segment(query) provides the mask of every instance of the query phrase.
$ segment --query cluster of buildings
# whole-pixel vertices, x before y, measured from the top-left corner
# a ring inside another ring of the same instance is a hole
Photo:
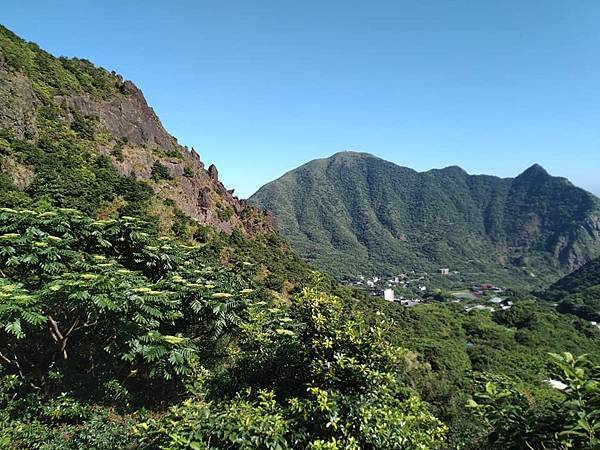
[[[343,283],[348,286],[364,287],[370,290],[374,290],[379,289],[381,292],[377,295],[381,295],[384,288],[395,287],[415,287],[420,292],[424,292],[428,289],[425,284],[427,273],[418,274],[414,271],[409,272],[386,278],[375,276],[368,278],[362,275],[356,280],[347,280]]]
[[[393,302],[399,303],[403,306],[410,307],[420,303],[422,301],[416,298],[414,299],[407,299],[403,297],[396,298],[395,292],[392,288],[388,288],[383,290],[383,298],[388,301]]]
[[[493,285],[491,284],[483,284],[481,285],[476,285],[471,287],[471,291],[474,295],[478,296],[485,295],[491,293],[499,294],[504,292],[504,289]]]
[[[493,305],[480,304],[464,307],[467,312],[474,310],[488,310],[492,312],[499,310],[506,310],[510,309],[513,305],[513,301],[507,301],[497,297],[495,297],[487,301],[492,303]]]
[[[394,276],[388,277],[374,276],[370,277],[360,276],[355,280],[346,280],[344,284],[350,286],[361,287],[367,290],[371,296],[383,298],[387,301],[396,303],[406,307],[411,307],[423,302],[419,297],[427,292],[428,288],[426,284],[429,279],[429,274],[425,272],[418,273],[411,271]],[[487,310],[491,311],[506,310],[512,308],[513,302],[499,296],[504,293],[506,289],[487,283],[474,285],[469,289],[451,294],[456,298],[453,302],[457,303],[466,300],[465,311],[480,310]],[[451,274],[450,268],[439,268],[438,275],[447,276]],[[405,294],[399,296],[398,291]]]
[[[367,289],[371,296],[382,297],[388,301],[397,303],[407,307],[414,306],[422,301],[418,298],[407,298],[396,295],[396,288],[407,289],[416,294],[421,294],[427,292],[427,287],[425,283],[428,273],[423,273],[419,274],[413,271],[389,277],[381,277],[375,276],[368,278],[361,276],[356,280],[347,280],[344,284],[349,286],[362,287]]]

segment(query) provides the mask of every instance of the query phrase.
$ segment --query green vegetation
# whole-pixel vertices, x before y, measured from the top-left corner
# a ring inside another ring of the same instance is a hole
[[[184,177],[188,178],[192,178],[194,176],[194,172],[193,168],[189,165],[186,164],[184,167],[184,174],[183,172]]]
[[[122,162],[124,161],[123,146],[121,143],[117,143],[113,148],[111,151],[111,155],[114,156],[117,161]]]
[[[518,434],[535,448],[555,440],[555,432],[561,432],[559,442],[575,442],[581,449],[595,438],[594,393],[586,386],[586,397],[576,404],[570,390],[560,393],[543,382],[556,373],[546,352],[589,352],[591,356],[579,365],[590,368],[572,373],[595,381],[600,330],[575,317],[558,314],[542,302],[520,301],[509,311],[466,313],[460,305],[440,303],[409,308],[366,298],[352,298],[352,293],[302,265],[270,267],[270,271],[281,270],[274,278],[264,277],[265,262],[280,252],[238,237],[214,235],[205,245],[188,245],[157,235],[152,225],[131,217],[98,221],[72,209],[4,209],[0,210],[0,430],[0,440],[9,448],[35,448],[45,442],[51,448],[325,448],[330,449],[501,448]],[[514,395],[539,397],[540,403],[486,401],[479,380],[498,381]],[[502,406],[522,408],[511,424],[500,421]],[[586,423],[575,421],[576,406],[586,409]],[[544,417],[531,432],[533,417]],[[293,302],[280,293],[291,288]],[[223,262],[223,250],[230,249],[228,262]],[[291,287],[285,277],[296,279],[297,287]],[[585,430],[585,439],[576,433]]]
[[[590,321],[600,322],[600,257],[588,263],[578,270],[568,275],[552,285],[548,290],[539,294],[542,298],[559,302],[559,310],[564,313],[571,313]]]
[[[35,175],[25,189],[21,190],[12,184],[8,175],[3,175],[3,182],[11,194],[2,194],[7,197],[5,206],[24,205],[42,201],[57,206],[72,208],[91,213],[99,210],[102,206],[120,196],[124,201],[122,212],[130,214],[142,211],[151,194],[150,187],[132,177],[123,177],[118,174],[112,163],[107,157],[95,155],[87,149],[85,141],[73,134],[72,130],[67,128],[58,116],[47,117],[42,114],[41,121],[45,118],[48,134],[52,133],[53,139],[44,135],[35,143],[14,138],[9,132],[0,130],[0,136],[7,144],[2,150],[0,156],[4,156],[33,169]]]
[[[549,296],[559,297],[562,295],[579,293],[592,288],[596,287],[600,285],[600,257],[588,263],[576,271],[563,278],[554,284],[548,289],[547,294]]]
[[[407,380],[431,406],[434,414],[449,426],[450,448],[491,448],[484,445],[490,428],[474,416],[475,410],[464,410],[464,405],[479,392],[481,380],[504,380],[513,388],[546,402],[552,413],[564,399],[561,394],[547,385],[544,380],[556,377],[548,353],[565,352],[588,353],[592,364],[600,364],[600,356],[597,351],[600,330],[575,316],[559,314],[548,303],[529,300],[515,300],[516,304],[509,310],[493,312],[473,310],[467,313],[461,304],[449,303],[424,304],[407,308],[381,300],[365,300],[359,304],[369,321],[384,316],[395,325],[387,338],[390,343],[400,345],[414,352],[415,358],[407,375]]]
[[[182,158],[182,156],[178,150],[174,149],[167,149],[169,150],[161,149],[156,149],[152,152],[157,156],[162,157],[162,156],[171,158],[180,159]]]
[[[83,439],[105,439],[122,447],[132,440],[123,433],[123,424],[135,423],[138,444],[146,448],[252,448],[362,448],[369,446],[392,448],[439,448],[447,428],[428,412],[427,406],[401,381],[407,352],[386,342],[382,325],[366,327],[357,313],[347,309],[341,299],[315,290],[329,284],[314,280],[315,289],[304,289],[290,305],[265,287],[250,281],[257,278],[256,267],[249,263],[228,269],[205,256],[201,247],[180,245],[170,239],[158,238],[146,224],[133,218],[94,220],[72,210],[35,211],[3,209],[0,215],[0,266],[3,270],[0,288],[0,353],[2,361],[0,441],[15,449],[49,441],[59,448],[80,448]],[[96,427],[110,427],[111,421],[120,423],[110,436],[86,436]],[[64,435],[75,432],[73,425],[80,425],[73,440],[64,441]]]
[[[228,221],[234,215],[234,211],[229,207],[222,204],[223,203],[218,203],[217,206],[217,217],[222,221]]]
[[[554,380],[563,384],[564,394],[559,401],[549,398],[532,396],[531,392],[516,388],[512,379],[497,377],[482,384],[483,389],[475,395],[475,400],[470,400],[469,405],[481,418],[487,426],[489,432],[484,442],[485,448],[496,449],[521,449],[574,448],[597,449],[600,445],[600,366],[592,365],[585,355],[577,358],[568,352],[561,355],[551,354]]]
[[[506,286],[537,286],[552,282],[572,269],[572,263],[583,264],[600,253],[600,243],[583,225],[600,210],[600,201],[591,194],[571,185],[566,179],[551,177],[540,166],[533,166],[515,179],[502,179],[490,176],[471,176],[456,166],[419,173],[364,153],[342,152],[329,158],[311,161],[261,188],[251,199],[273,212],[281,230],[297,252],[319,268],[342,278],[360,275],[392,275],[413,270],[434,273],[443,266],[460,273],[449,278],[459,284],[490,282]]]
[[[122,81],[122,78],[103,69],[98,68],[88,61],[83,59],[77,59],[57,58],[42,50],[35,44],[26,42],[4,27],[0,25],[0,50],[4,59],[8,65],[25,74],[34,84],[34,88],[43,96],[49,97],[53,95],[80,93],[88,93],[99,98],[106,98],[119,92],[118,87]]]
[[[167,167],[162,164],[158,160],[154,162],[151,171],[151,178],[157,182],[161,180],[168,180],[173,179]]]

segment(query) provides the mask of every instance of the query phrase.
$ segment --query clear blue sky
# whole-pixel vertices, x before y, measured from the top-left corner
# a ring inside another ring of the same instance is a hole
[[[217,163],[222,180],[244,198],[264,183],[309,160],[344,150],[364,151],[419,170],[458,164],[469,172],[514,176],[536,161],[553,174],[563,176],[600,195],[600,0],[481,0],[347,1],[329,0],[94,1],[2,0],[0,21],[15,32],[55,54],[84,57],[124,75],[139,85],[167,128],[183,144],[196,147],[205,163]]]

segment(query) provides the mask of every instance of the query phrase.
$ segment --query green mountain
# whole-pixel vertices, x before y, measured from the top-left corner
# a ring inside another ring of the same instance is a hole
[[[492,280],[551,281],[579,267],[600,253],[600,200],[564,179],[551,176],[539,165],[534,165],[514,179],[482,175],[470,175],[457,166],[420,173],[364,153],[342,152],[329,158],[314,160],[265,185],[250,199],[274,213],[280,229],[299,254],[320,268],[340,277],[374,274],[389,274],[416,269],[436,272],[439,267],[461,272],[465,278],[475,281],[486,273]]]

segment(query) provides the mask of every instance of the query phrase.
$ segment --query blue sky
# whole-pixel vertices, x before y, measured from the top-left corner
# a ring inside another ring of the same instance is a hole
[[[57,55],[85,57],[110,70],[115,70],[139,85],[169,131],[184,145],[194,146],[206,163],[217,163],[222,181],[244,198],[263,184],[308,160],[347,150],[365,151],[418,170],[458,164],[470,172],[514,176],[535,162],[587,189],[600,194],[600,0],[469,0],[359,1],[315,0],[113,1],[50,1],[2,0],[0,22],[18,34]]]

